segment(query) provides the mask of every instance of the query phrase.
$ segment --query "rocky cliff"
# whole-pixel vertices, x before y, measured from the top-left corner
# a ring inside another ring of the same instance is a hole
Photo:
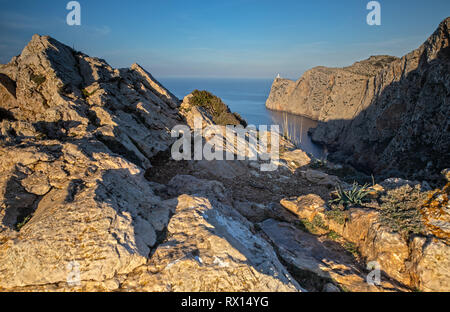
[[[172,127],[185,121],[178,111],[180,101],[137,64],[125,69],[113,69],[103,60],[80,53],[49,37],[35,35],[20,55],[0,67],[0,191],[0,290],[74,290],[201,291],[210,290],[298,291],[303,290],[281,264],[269,244],[257,235],[253,235],[249,222],[222,201],[220,183],[205,181],[193,192],[162,198],[154,193],[163,185],[149,182],[144,176],[155,164],[160,154],[168,150],[174,139],[169,135]]]
[[[435,213],[448,210],[449,187],[431,193],[423,212],[425,229],[421,229],[411,242],[399,233],[411,211],[397,211],[389,206],[384,210],[396,212],[393,216],[384,213],[382,199],[390,189],[409,183],[398,179],[372,189],[373,199],[362,207],[352,207],[347,211],[330,210],[327,204],[332,189],[338,185],[349,187],[337,177],[318,170],[307,155],[279,136],[281,153],[274,171],[261,171],[262,160],[195,160],[175,161],[169,156],[174,140],[169,133],[174,125],[192,126],[195,118],[201,118],[204,126],[216,125],[208,110],[212,102],[196,104],[189,94],[182,103],[136,63],[126,69],[114,69],[103,60],[80,53],[49,37],[35,35],[19,56],[0,66],[0,291],[341,291],[407,291],[413,288],[430,291],[449,290],[449,214]],[[386,274],[376,286],[367,283],[365,261],[378,261]],[[226,151],[235,156],[246,156],[242,136],[228,146]],[[202,139],[209,143],[221,135],[205,133]],[[420,216],[413,214],[414,219],[405,223],[421,224]],[[401,193],[394,199],[403,203],[409,196]],[[254,137],[262,137],[265,133],[254,130]],[[326,168],[340,171],[332,163]],[[387,226],[380,215],[391,221]]]
[[[306,72],[297,82],[277,78],[273,84],[271,93],[267,101],[267,108],[304,115],[320,121],[318,127],[311,132],[313,140],[328,146],[332,152],[332,158],[343,162],[347,161],[368,172],[391,174],[403,174],[417,178],[434,180],[441,170],[450,165],[450,122],[449,99],[450,89],[449,80],[450,59],[449,34],[450,18],[446,18],[422,46],[401,58],[385,56],[375,56],[346,68],[332,68],[318,67]]]
[[[303,76],[296,82],[286,79],[278,78],[274,81],[268,98],[266,103],[266,107],[272,110],[283,111],[308,117],[315,120],[327,121],[339,118],[350,118],[354,117],[355,109],[342,110],[344,105],[351,107],[364,105],[363,101],[370,100],[370,94],[368,99],[362,97],[366,91],[369,79],[377,74],[397,58],[389,56],[373,56],[368,59],[344,68],[337,68],[317,67],[305,72]]]

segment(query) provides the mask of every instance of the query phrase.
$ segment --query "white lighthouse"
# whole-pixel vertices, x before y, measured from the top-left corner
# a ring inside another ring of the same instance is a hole
[[[277,79],[281,79],[281,77],[279,73],[276,78]]]

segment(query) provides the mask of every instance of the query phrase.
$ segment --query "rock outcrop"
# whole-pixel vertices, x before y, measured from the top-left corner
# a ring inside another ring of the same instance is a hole
[[[424,217],[428,216],[431,209],[440,211],[439,215],[440,221],[431,226],[426,222],[429,218],[424,218],[424,223],[428,231],[427,235],[420,235],[416,234],[404,235],[398,231],[394,230],[383,222],[380,217],[381,212],[379,207],[370,208],[364,207],[356,207],[343,211],[329,209],[319,196],[312,194],[295,198],[281,200],[281,205],[302,220],[316,224],[324,232],[339,236],[355,245],[362,259],[367,263],[376,261],[383,273],[411,289],[419,289],[425,291],[450,291],[450,272],[449,268],[450,250],[448,227],[450,223],[448,217],[448,186],[441,191],[433,192],[429,199],[435,199],[435,203],[416,208],[424,212]],[[374,188],[378,192],[384,192],[388,187],[397,188],[402,184],[401,180],[396,186],[392,186],[392,181],[387,181],[381,185]],[[349,285],[349,289],[360,287],[361,283],[355,281]],[[334,276],[334,280],[340,280],[346,276]],[[318,268],[317,263],[313,262],[312,266]],[[441,195],[438,201],[436,194]],[[301,250],[300,246],[293,249]],[[343,280],[340,285],[346,285]],[[384,285],[388,289],[392,287]],[[300,264],[295,265],[300,268]]]
[[[389,56],[372,56],[369,59],[356,63],[349,67],[339,68],[316,67],[305,72],[299,80],[295,82],[288,79],[276,78],[273,84],[268,98],[266,102],[266,107],[272,110],[281,111],[285,111],[293,114],[302,115],[315,120],[326,121],[337,119],[352,119],[357,114],[356,110],[360,106],[367,107],[370,103],[371,98],[374,94],[369,94],[364,98],[364,94],[368,88],[368,80],[372,77],[374,77],[397,58]],[[350,107],[357,106],[353,109],[343,109],[344,104]]]
[[[331,239],[321,237],[319,238],[313,235],[300,230],[291,224],[268,219],[261,223],[262,230],[270,239],[274,244],[284,262],[294,271],[311,274],[309,282],[314,284],[314,277],[326,281],[333,281],[344,291],[360,292],[381,291],[394,291],[400,289],[384,279],[379,285],[369,285],[366,280],[367,272],[355,263],[351,254],[346,252],[344,248]]]
[[[446,18],[422,46],[401,58],[382,56],[375,56],[346,68],[332,68],[318,67],[306,72],[297,82],[276,78],[266,105],[269,109],[281,110],[310,117],[319,121],[318,127],[312,130],[312,139],[316,142],[326,145],[332,153],[331,158],[342,162],[346,161],[367,172],[388,173],[400,172],[405,175],[430,180],[438,177],[440,171],[449,166],[450,153],[449,84],[450,55],[449,40],[450,18]]]
[[[232,289],[236,291],[297,291],[302,289],[279,261],[272,247],[263,238],[252,231],[252,225],[235,210],[230,206],[223,203],[222,194],[216,190],[224,185],[216,181],[199,180],[191,176],[184,176],[183,181],[188,183],[203,184],[201,191],[197,189],[195,195],[184,194],[175,199],[171,200],[169,206],[173,204],[174,214],[168,225],[167,232],[168,239],[157,247],[144,274],[140,274],[136,281],[131,277],[124,284],[124,288],[129,290],[135,288],[146,291],[228,291]]]
[[[128,69],[114,69],[104,61],[75,51],[51,38],[35,35],[20,55],[0,67],[0,291],[305,291],[408,291],[399,282],[426,290],[447,290],[448,245],[440,238],[448,236],[448,219],[435,215],[436,210],[448,208],[448,187],[431,193],[423,214],[439,241],[416,235],[406,250],[402,236],[381,230],[379,226],[370,224],[377,212],[362,209],[351,211],[351,223],[324,219],[318,223],[316,216],[326,214],[330,191],[337,185],[347,186],[338,177],[326,174],[302,151],[298,150],[285,138],[253,129],[220,151],[229,153],[244,160],[175,160],[169,155],[175,139],[170,136],[172,127],[179,124],[189,131],[195,117],[201,118],[204,126],[214,126],[221,129],[207,111],[190,103],[181,102],[136,63]],[[300,216],[340,233],[350,242],[362,241],[367,245],[367,258],[378,258],[383,266],[393,265],[387,272],[394,280],[384,279],[382,285],[370,285],[365,282],[367,271],[345,247],[342,241],[323,230],[317,234],[308,231],[307,223],[299,221]],[[277,169],[272,171],[261,170],[268,160],[244,159],[251,153],[274,156],[273,140],[279,141],[281,154],[272,159]],[[269,136],[267,151],[258,151],[254,141],[247,150],[241,147],[251,138]],[[222,136],[205,131],[201,140],[206,146]],[[406,273],[409,267],[414,267],[413,275]]]
[[[215,192],[204,193],[205,185],[198,182],[198,188],[184,189],[174,186],[176,192],[166,199],[155,194],[164,186],[149,182],[148,174],[163,154],[167,153],[175,139],[171,138],[170,131],[176,124],[187,124],[179,111],[180,101],[136,63],[128,69],[114,69],[103,60],[90,57],[74,50],[49,37],[35,35],[20,55],[0,68],[0,290],[70,290],[106,291],[123,290],[144,291],[218,290],[301,291],[301,287],[280,263],[272,247],[259,236],[253,234],[251,224],[229,205],[221,203]],[[221,183],[216,182],[214,191]]]
[[[51,38],[35,35],[19,56],[0,68],[2,108],[6,113],[0,124],[1,145],[0,154],[1,161],[0,256],[0,287],[7,288],[56,284],[67,281],[67,266],[75,261],[80,268],[83,280],[104,281],[130,271],[146,262],[151,248],[155,245],[158,233],[168,222],[169,208],[161,206],[143,175],[143,169],[151,166],[151,157],[170,146],[171,140],[167,128],[182,120],[177,111],[178,100],[163,89],[153,78],[136,64],[130,69],[113,70],[105,61],[79,53]]]
[[[180,112],[186,117],[188,124],[192,127],[193,118],[199,114],[206,124],[213,122],[215,124],[225,126],[230,125],[247,126],[246,121],[237,113],[233,113],[225,103],[220,98],[205,90],[201,91],[195,90],[185,97],[180,107]]]

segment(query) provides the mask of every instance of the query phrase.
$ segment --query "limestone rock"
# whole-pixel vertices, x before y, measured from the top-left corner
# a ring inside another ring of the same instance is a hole
[[[271,246],[258,235],[253,234],[249,227],[249,223],[231,208],[216,201],[201,197],[194,197],[187,195],[182,195],[172,202],[176,207],[174,215],[169,222],[167,240],[156,248],[150,261],[148,269],[141,273],[134,279],[127,280],[123,285],[124,289],[133,290],[136,286],[145,291],[302,291],[302,289],[281,264]]]
[[[80,284],[87,289],[92,282],[110,290],[118,286],[113,280],[115,276],[127,274],[146,263],[151,249],[157,242],[159,233],[165,229],[169,221],[170,210],[153,191],[151,186],[144,177],[144,169],[150,166],[152,157],[161,151],[166,151],[172,142],[168,129],[182,120],[177,111],[178,100],[137,64],[130,69],[113,69],[105,61],[77,52],[49,37],[35,35],[19,56],[12,59],[10,63],[0,67],[0,227],[0,289],[66,289],[70,268],[75,262],[80,271]]]
[[[138,64],[135,63],[131,66],[131,70],[137,72],[142,80],[141,80],[145,87],[160,98],[165,102],[172,108],[175,108],[179,106],[179,100],[168,90],[161,84],[148,72]]]
[[[429,233],[433,234],[436,237],[445,240],[449,245],[450,243],[450,183],[447,183],[442,189],[438,189],[428,193],[428,197],[427,199],[420,208],[420,211],[422,216],[422,220]]]
[[[94,137],[103,143],[111,152],[119,154],[139,166],[147,169],[150,165],[149,159],[161,151],[167,150],[173,140],[170,136],[170,129],[182,120],[177,111],[178,100],[139,66],[135,64],[129,69],[113,69],[103,60],[91,57],[73,50],[50,37],[35,35],[19,57],[15,58],[8,64],[0,68],[1,81],[0,98],[16,98],[16,101],[2,101],[2,109],[6,109],[11,116],[2,121],[0,129],[2,135],[8,137],[8,133],[23,133],[27,136],[60,140]]]
[[[445,169],[441,172],[442,174],[449,183],[450,181],[450,169],[448,168]]]
[[[380,185],[385,191],[390,190],[396,189],[406,185],[413,187],[420,184],[419,182],[411,181],[399,178],[389,178],[380,183]]]
[[[273,214],[271,210],[267,207],[265,205],[246,201],[235,200],[233,203],[233,208],[237,210],[239,213],[250,221],[254,223],[262,222],[268,218]]]
[[[114,69],[103,60],[78,52],[49,37],[35,35],[19,56],[0,68],[0,238],[0,290],[93,291],[129,290],[276,291],[302,291],[300,287],[279,261],[272,247],[261,237],[254,233],[253,225],[232,208],[232,200],[221,182],[196,179],[190,176],[177,176],[163,189],[174,198],[162,201],[153,191],[162,188],[145,180],[144,173],[160,155],[168,150],[174,140],[170,136],[170,130],[174,125],[185,122],[179,112],[177,99],[140,66],[135,64],[129,69]],[[75,285],[70,285],[74,267],[80,271]],[[248,168],[245,162],[235,168],[237,174]],[[221,168],[222,172],[230,172],[233,165]]]
[[[331,175],[329,175],[323,172],[315,170],[309,169],[307,171],[303,173],[303,175],[309,182],[321,185],[323,185],[331,187],[336,187],[343,184],[339,179],[338,177]]]
[[[413,254],[412,256],[414,268],[417,287],[425,291],[438,292],[446,292],[450,291],[450,246],[443,241],[434,239],[429,240],[419,237],[415,237],[413,241]]]
[[[311,222],[317,214],[325,212],[325,203],[323,199],[319,196],[315,194],[308,194],[308,195],[297,197],[299,198],[287,199],[282,199],[280,202],[281,205],[296,215],[301,219],[306,219]]]
[[[288,151],[281,154],[280,157],[282,159],[289,163],[293,163],[294,165],[294,169],[300,168],[310,164],[311,160],[309,156],[303,151],[299,149],[295,149],[297,150]]]
[[[371,172],[386,174],[399,171],[422,180],[431,179],[430,175],[438,177],[441,170],[447,167],[450,153],[449,114],[448,95],[450,91],[449,52],[449,34],[450,18],[446,18],[432,35],[417,49],[400,58],[385,56],[375,56],[345,68],[335,68],[317,67],[308,71],[296,82],[280,79],[274,81],[266,106],[271,109],[281,110],[310,117],[319,121],[318,128],[311,130],[313,140],[329,147],[331,159],[341,162],[349,162],[358,168]]]
[[[208,126],[214,125],[213,119],[203,108],[191,105],[189,101],[194,95],[190,94],[185,96],[180,106],[180,112],[185,118],[187,123],[191,129],[194,129],[194,121],[197,119],[201,121],[201,125],[202,129]]]
[[[222,183],[215,181],[200,179],[192,176],[186,175],[176,175],[168,184],[169,188],[171,188],[171,191],[169,191],[172,195],[187,194],[196,195],[214,198],[222,202],[229,202],[229,194]]]
[[[376,261],[382,270],[391,278],[407,286],[427,291],[441,291],[448,288],[449,274],[447,262],[448,258],[449,246],[444,237],[440,239],[436,237],[428,240],[424,237],[418,236],[409,239],[385,226],[379,222],[379,212],[373,209],[351,208],[347,211],[336,211],[332,214],[327,210],[315,194],[295,198],[281,200],[281,205],[302,219],[310,221],[317,217],[321,220],[323,228],[334,231],[346,240],[355,244],[360,254],[367,262]]]
[[[261,227],[264,232],[276,246],[279,254],[285,262],[299,271],[312,273],[326,281],[332,281],[347,290],[361,292],[372,291],[395,290],[394,286],[386,281],[382,287],[372,286],[366,282],[366,273],[355,265],[350,256],[345,254],[342,249],[339,253],[337,244],[330,241],[321,241],[315,236],[301,231],[287,223],[281,223],[270,219],[261,223]]]
[[[19,235],[16,239],[3,241],[0,245],[0,261],[2,269],[0,273],[0,288],[12,289],[16,287],[35,286],[67,282],[69,272],[67,266],[75,260],[81,271],[81,281],[96,281],[100,282],[113,277],[117,274],[124,274],[145,263],[151,248],[156,240],[155,220],[160,220],[167,225],[168,219],[168,208],[159,205],[159,201],[143,178],[143,174],[136,166],[121,159],[109,156],[104,153],[95,155],[95,161],[77,154],[78,163],[63,169],[71,171],[71,176],[58,188],[53,188],[43,196],[35,198],[30,204],[31,219],[20,229]],[[8,215],[20,213],[20,203],[8,201],[8,197],[14,194],[1,194],[6,197],[3,224],[7,226],[13,226],[8,219]],[[15,179],[13,175],[6,185],[6,191]],[[90,172],[86,175],[86,168],[92,168]],[[159,210],[151,211],[158,206]]]
[[[275,79],[269,96],[266,103],[266,107],[273,110],[280,110],[308,117],[315,120],[325,121],[340,118],[344,119],[345,117],[352,118],[353,111],[342,109],[341,103],[346,103],[350,106],[357,101],[365,100],[360,96],[366,89],[368,80],[380,72],[387,66],[397,58],[389,56],[373,56],[368,59],[344,68],[329,68],[321,66],[312,69],[308,71],[296,82],[285,79]],[[332,103],[340,104],[333,107]],[[347,92],[340,92],[344,89]]]
[[[331,283],[326,283],[322,291],[325,292],[341,292],[339,288],[333,284]]]

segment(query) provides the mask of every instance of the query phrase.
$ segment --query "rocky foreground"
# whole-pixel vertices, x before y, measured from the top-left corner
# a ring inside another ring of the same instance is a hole
[[[308,71],[296,82],[285,79],[276,79],[266,104],[267,108],[303,115],[319,121],[318,127],[312,131],[312,140],[328,146],[333,160],[349,163],[365,171],[388,176],[397,175],[435,181],[440,180],[440,171],[450,166],[450,107],[449,103],[450,85],[450,55],[449,38],[450,18],[446,18],[437,29],[419,48],[400,58],[389,56],[374,56],[345,68],[335,68],[317,67]]]
[[[196,117],[201,118],[203,127],[214,124],[215,117],[208,110],[193,104],[191,95],[180,101],[137,64],[125,69],[113,69],[104,61],[76,51],[49,37],[35,35],[19,56],[0,68],[0,291],[350,291],[450,291],[449,186],[434,191],[427,185],[399,179],[391,179],[372,185],[364,203],[343,206],[329,203],[336,197],[335,187],[348,189],[342,165],[318,163],[283,138],[279,137],[281,154],[275,171],[261,172],[262,161],[220,161],[192,160],[174,161],[169,154],[174,140],[169,133],[175,125],[192,125]],[[367,264],[377,260],[381,273],[380,284],[367,283]],[[229,151],[237,156],[241,153],[237,142]],[[402,208],[405,201],[413,207]]]

